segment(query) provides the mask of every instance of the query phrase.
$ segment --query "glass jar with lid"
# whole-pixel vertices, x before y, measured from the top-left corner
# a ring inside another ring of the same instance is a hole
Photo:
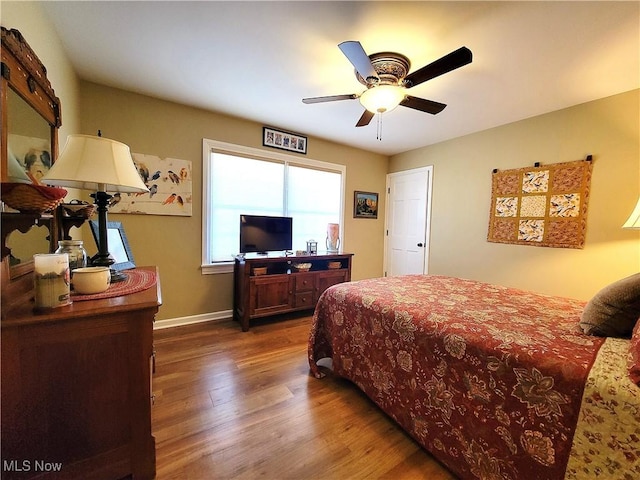
[[[87,265],[87,253],[84,248],[82,240],[62,240],[58,242],[58,248],[55,253],[67,253],[69,258],[69,269],[72,273],[74,269],[88,266]]]

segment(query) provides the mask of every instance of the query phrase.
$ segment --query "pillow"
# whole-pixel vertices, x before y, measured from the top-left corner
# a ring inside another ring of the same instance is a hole
[[[588,302],[581,316],[580,325],[585,333],[593,335],[629,338],[640,315],[640,272],[615,282],[603,288]]]
[[[637,322],[634,330],[632,336],[629,348],[628,365],[629,376],[636,385],[640,386],[640,322]]]

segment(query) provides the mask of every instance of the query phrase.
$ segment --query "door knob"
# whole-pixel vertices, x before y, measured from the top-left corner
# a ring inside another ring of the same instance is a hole
[[[419,247],[423,247],[423,243],[418,243],[417,246]]]

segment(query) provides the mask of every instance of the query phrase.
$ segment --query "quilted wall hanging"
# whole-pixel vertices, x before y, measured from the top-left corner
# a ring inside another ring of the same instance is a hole
[[[587,209],[592,167],[592,158],[590,154],[585,161],[577,161],[541,166],[528,167],[502,171],[494,170],[492,177],[492,199],[488,235],[488,241],[492,242],[536,246],[567,248],[583,248],[585,239]]]

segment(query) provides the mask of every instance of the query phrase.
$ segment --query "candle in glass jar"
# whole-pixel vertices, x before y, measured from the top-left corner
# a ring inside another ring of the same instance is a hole
[[[68,254],[64,253],[59,253],[55,254],[38,254],[34,255],[34,286],[35,308],[53,308],[67,305],[71,303],[70,290],[70,280],[69,261]]]

